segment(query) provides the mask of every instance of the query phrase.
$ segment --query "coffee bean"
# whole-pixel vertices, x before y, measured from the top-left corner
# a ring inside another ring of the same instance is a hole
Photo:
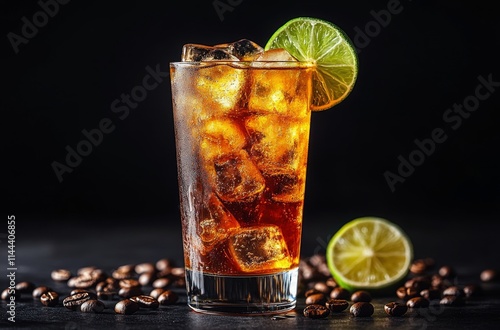
[[[77,271],[77,275],[89,275],[91,274],[93,270],[97,269],[97,267],[93,266],[88,266],[80,268]]]
[[[327,307],[331,312],[336,313],[341,312],[348,308],[349,306],[349,302],[348,304],[347,300],[339,299],[330,299],[325,303],[325,307]]]
[[[73,295],[81,293],[88,293],[91,299],[96,299],[97,297],[97,296],[94,292],[83,289],[74,289],[70,292],[70,296]]]
[[[118,280],[133,278],[133,277],[135,273],[135,265],[134,265],[128,264],[130,265],[122,265],[112,272],[112,277]]]
[[[154,264],[152,263],[139,263],[141,264],[137,264],[134,269],[136,273],[140,275],[140,274],[147,273],[152,273],[156,272],[156,268]]]
[[[421,290],[428,289],[431,285],[431,278],[430,278],[426,276],[417,276],[406,281],[403,287],[415,289],[418,292],[423,291]]]
[[[372,299],[371,295],[369,292],[362,290],[358,290],[351,295],[351,301],[355,302],[353,303],[360,302],[370,302]]]
[[[332,289],[325,283],[327,282],[316,282],[313,288],[319,292],[320,292],[326,295],[329,295]]]
[[[93,280],[95,284],[96,283],[106,280],[108,277],[107,273],[104,270],[97,268],[88,273]]]
[[[326,300],[326,298],[324,294],[322,293],[316,293],[308,296],[305,301],[306,305],[315,304],[325,304]]]
[[[355,317],[367,317],[371,316],[374,312],[374,307],[371,303],[367,302],[357,302],[352,305],[351,304],[350,313]]]
[[[498,275],[496,271],[492,269],[486,269],[481,272],[480,277],[481,281],[486,282],[493,282],[498,280],[499,279]]]
[[[72,276],[71,272],[69,270],[65,269],[56,269],[51,272],[51,276],[52,280],[59,282],[64,282],[69,280]]]
[[[481,292],[480,288],[477,285],[472,284],[464,286],[463,290],[466,297],[468,298],[473,297],[480,294]]]
[[[97,292],[97,297],[98,299],[107,301],[109,300],[113,300],[115,296],[118,293],[114,292],[106,292],[100,291],[102,292]]]
[[[49,307],[53,307],[57,305],[59,302],[59,295],[57,292],[51,291],[50,291],[43,293],[40,297],[40,302],[44,305]]]
[[[145,286],[153,285],[151,284],[157,279],[156,272],[152,271],[154,272],[144,272],[140,275],[138,280],[140,284],[140,285]]]
[[[310,289],[305,292],[304,295],[306,298],[314,294],[321,294],[321,292],[313,288],[314,289]]]
[[[36,287],[32,292],[32,297],[35,299],[39,299],[43,293],[45,293],[49,291],[52,291],[52,289],[46,286],[38,286],[40,287]]]
[[[36,286],[32,282],[28,281],[20,281],[22,282],[18,282],[15,287],[16,291],[22,294],[23,293],[27,293],[32,294],[32,293]]]
[[[155,280],[152,284],[153,288],[161,288],[165,289],[170,286],[171,282],[172,281],[168,278],[164,277],[163,278],[159,278]]]
[[[129,299],[125,299],[120,301],[115,305],[114,309],[115,313],[120,314],[129,315],[134,313],[138,311],[139,309],[139,305],[135,302],[134,302]]]
[[[91,299],[92,298],[89,292],[81,292],[83,293],[79,293],[66,297],[63,301],[63,305],[67,308],[71,310],[77,310],[81,304],[82,304],[86,301]]]
[[[173,291],[171,290],[167,290],[165,291],[159,295],[157,299],[160,305],[170,305],[175,304],[178,300],[178,295]]]
[[[446,288],[442,293],[443,296],[458,296],[462,297],[465,296],[463,289],[462,289],[457,286],[453,286]]]
[[[325,281],[326,285],[332,289],[338,287],[338,283],[331,277],[330,277]]]
[[[149,295],[154,298],[157,299],[158,299],[159,295],[166,291],[165,289],[160,288],[156,288],[152,290]]]
[[[157,299],[153,297],[146,295],[138,295],[140,296],[135,296],[129,299],[132,301],[136,302],[140,307],[144,308],[155,309],[159,307],[159,303]]]
[[[157,261],[155,265],[157,270],[161,272],[165,271],[165,270],[173,268],[173,263],[170,259],[166,258],[165,258]]]
[[[104,303],[98,300],[94,299],[90,299],[90,300],[85,301],[80,307],[81,312],[86,313],[100,313],[104,311],[105,307]]]
[[[388,315],[392,316],[396,316],[398,317],[403,315],[407,312],[408,308],[406,305],[398,302],[392,302],[385,304],[384,309],[384,310]]]
[[[315,319],[326,318],[330,314],[330,310],[326,307],[322,305],[317,304],[313,304],[305,307],[303,311],[304,316],[310,318]]]
[[[80,276],[72,277],[68,280],[67,285],[71,288],[75,288],[86,289],[90,288],[96,284],[96,281],[89,275],[78,275]]]
[[[438,271],[438,272],[440,276],[446,279],[453,278],[456,276],[456,271],[451,266],[447,265],[440,267]]]
[[[427,264],[426,264],[424,259],[415,259],[410,266],[410,272],[414,274],[423,274],[426,272],[427,268]]]
[[[119,281],[119,287],[122,288],[130,288],[139,287],[141,286],[138,280],[134,279],[123,279]]]
[[[142,290],[140,286],[136,286],[134,287],[126,288],[122,288],[118,291],[118,295],[123,298],[130,298],[134,296],[142,295],[143,294]]]
[[[8,300],[12,299],[9,297],[14,296],[15,299],[19,299],[21,294],[16,290],[14,290],[10,288],[7,288],[3,290],[1,294],[1,299],[4,300]]]
[[[330,293],[330,298],[335,299],[349,300],[351,297],[351,292],[348,290],[341,287],[335,287]]]
[[[440,300],[440,304],[442,305],[451,306],[464,306],[465,304],[465,300],[463,297],[457,296],[445,296]]]
[[[400,287],[396,290],[396,294],[398,298],[406,301],[412,298],[420,296],[417,290],[413,288]]]
[[[429,307],[430,303],[428,299],[421,297],[415,297],[410,299],[406,302],[406,306],[409,308],[424,308]]]

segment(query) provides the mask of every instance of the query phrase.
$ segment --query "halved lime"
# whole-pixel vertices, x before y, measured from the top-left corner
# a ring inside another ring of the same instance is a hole
[[[326,260],[331,273],[340,286],[352,291],[361,289],[375,291],[392,286],[400,282],[407,275],[413,256],[413,248],[410,240],[400,227],[385,219],[373,217],[363,217],[351,221],[346,224],[333,236],[328,245],[326,253]]]
[[[313,81],[313,90],[311,110],[318,111],[328,109],[344,100],[352,89],[356,80],[358,71],[358,65],[356,52],[350,40],[340,28],[329,22],[315,18],[300,17],[288,21],[273,34],[265,46],[265,50],[277,48],[284,48],[299,61],[310,61],[316,63],[316,69]]]

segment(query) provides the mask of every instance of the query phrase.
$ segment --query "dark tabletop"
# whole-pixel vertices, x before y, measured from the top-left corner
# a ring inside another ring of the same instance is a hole
[[[468,299],[465,307],[447,307],[439,305],[438,300],[432,301],[429,308],[410,310],[405,316],[397,318],[387,316],[382,308],[386,302],[398,300],[394,295],[378,296],[373,299],[375,310],[373,316],[365,318],[354,318],[346,311],[321,320],[308,319],[301,315],[305,300],[300,298],[296,310],[296,316],[273,319],[269,316],[223,316],[198,314],[187,307],[184,289],[174,289],[181,295],[177,304],[149,311],[141,310],[133,315],[118,315],[113,312],[115,301],[105,302],[108,308],[101,314],[87,314],[71,311],[61,306],[47,307],[32,299],[30,295],[24,295],[16,302],[15,323],[7,321],[8,314],[2,312],[0,328],[84,329],[93,328],[128,329],[149,328],[257,329],[278,328],[288,329],[365,328],[438,329],[446,328],[465,329],[500,328],[500,285],[496,283],[482,283],[479,278],[480,271],[487,268],[500,269],[500,262],[498,256],[498,225],[491,224],[492,218],[484,216],[462,216],[456,223],[444,221],[438,216],[413,216],[398,217],[404,222],[403,228],[413,242],[415,257],[433,257],[438,265],[452,265],[458,273],[457,285],[478,284],[483,290],[483,294]],[[111,271],[121,265],[155,261],[164,258],[169,258],[182,265],[180,225],[170,219],[147,218],[141,219],[102,219],[102,227],[89,227],[84,219],[32,219],[17,219],[16,236],[16,281],[30,281],[37,285],[48,285],[65,296],[71,291],[65,284],[52,281],[49,274],[53,269],[66,268],[74,272],[79,268],[92,265]],[[330,237],[345,221],[345,215],[326,216],[307,217],[304,221],[302,252],[304,257],[323,252]],[[2,272],[6,273],[7,247],[5,240],[1,237]],[[3,275],[0,282],[1,287],[8,287],[8,282]],[[3,300],[0,305],[4,311],[8,307]]]

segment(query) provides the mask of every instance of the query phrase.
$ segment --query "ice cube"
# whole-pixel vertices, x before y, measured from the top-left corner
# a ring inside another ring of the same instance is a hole
[[[250,153],[260,170],[264,172],[278,168],[278,169],[289,168],[296,170],[305,165],[306,161],[307,153],[309,129],[309,121],[305,120],[300,120],[285,116],[271,114],[251,117],[246,120],[245,125],[251,141],[251,145]]]
[[[216,119],[206,120],[202,122],[200,130],[201,134],[200,145],[200,154],[204,161],[209,162],[213,164],[214,159],[219,156],[236,152],[243,149],[247,143],[244,131],[230,118],[218,118]]]
[[[256,166],[252,161],[245,150],[241,150],[238,152],[221,156],[214,160],[213,167],[209,168],[209,175],[211,179],[211,183],[219,197],[226,202],[251,202],[260,197],[265,187],[265,181],[262,175]]]
[[[228,49],[230,53],[238,58],[243,61],[251,61],[264,52],[263,48],[254,42],[246,39],[242,39],[229,44],[228,45]]]
[[[205,55],[202,58],[203,61],[240,61],[237,57],[222,49],[214,49],[210,51]]]
[[[257,226],[241,228],[229,237],[229,241],[230,253],[243,272],[249,272],[264,273],[281,269],[286,269],[290,267],[292,262],[282,233],[278,226],[271,225],[267,226]]]
[[[306,116],[309,111],[310,98],[312,89],[310,76],[312,73],[312,69],[299,69],[295,67],[281,65],[280,70],[269,70],[269,67],[275,67],[276,63],[254,61],[252,65],[250,80],[250,91],[248,99],[248,107],[250,111],[259,113],[266,112],[271,112],[285,114],[291,114],[295,116]],[[281,55],[270,53],[272,55],[264,55],[260,58],[267,58],[272,59],[281,58]]]
[[[182,51],[181,60],[184,61],[191,61],[198,62],[202,60],[204,56],[214,49],[214,47],[204,45],[196,44],[185,44],[183,47]]]
[[[296,60],[289,52],[282,48],[277,48],[275,49],[271,49],[264,52],[255,58],[255,61],[296,61]]]
[[[226,114],[232,110],[237,111],[237,106],[242,94],[246,79],[246,70],[241,69],[237,69],[228,65],[207,65],[198,70],[198,77],[195,82],[195,87],[198,93],[197,96],[203,100],[203,108],[205,112],[201,116],[203,117],[218,116]]]
[[[227,210],[219,199],[215,194],[211,193],[206,198],[204,205],[200,205],[198,218],[199,220],[197,231],[198,236],[201,240],[201,248],[200,250],[202,254],[208,254],[215,244],[224,240],[233,232],[241,226],[231,213]]]

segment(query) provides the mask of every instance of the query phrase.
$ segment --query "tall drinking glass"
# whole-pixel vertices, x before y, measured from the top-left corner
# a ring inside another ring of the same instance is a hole
[[[294,309],[296,302],[309,133],[313,64],[305,62],[247,62],[213,61],[209,62],[179,62],[170,64],[177,158],[184,257],[186,272],[188,305],[194,310],[207,313],[258,314],[276,313]]]

